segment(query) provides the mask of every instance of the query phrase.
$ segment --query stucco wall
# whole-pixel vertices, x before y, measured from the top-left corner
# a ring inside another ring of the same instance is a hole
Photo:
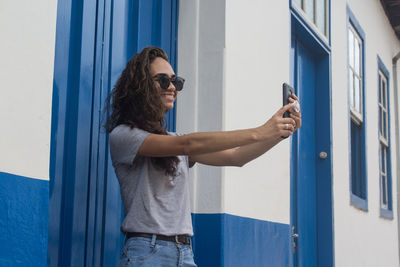
[[[289,82],[290,64],[289,52],[290,48],[290,17],[288,1],[275,1],[273,9],[268,1],[257,0],[247,2],[244,9],[243,1],[227,1],[226,18],[226,45],[224,129],[236,129],[257,127],[265,123],[282,105],[282,82]],[[225,209],[227,213],[253,218],[290,224],[290,139],[285,139],[265,154],[241,168],[225,168]]]
[[[393,85],[392,59],[400,50],[400,43],[393,31],[379,1],[375,0],[331,1],[331,48],[332,140],[335,262],[336,266],[398,266],[397,203],[396,145]],[[244,2],[237,0],[226,1],[223,8],[219,5],[225,1],[206,2],[211,5],[218,3],[217,13],[207,13],[201,9],[202,0],[181,1],[178,65],[179,73],[188,78],[188,90],[181,93],[178,100],[178,112],[177,123],[178,131],[188,132],[202,130],[227,130],[253,127],[263,124],[281,105],[281,83],[290,80],[290,20],[289,1],[275,1],[272,9],[269,2],[258,0]],[[197,166],[192,171],[193,212],[198,213],[217,212],[288,224],[290,223],[290,140],[285,140],[267,153],[242,168],[226,167],[219,172],[212,167]],[[347,80],[347,26],[346,9],[348,5],[366,34],[365,59],[365,99],[367,131],[368,213],[350,205],[348,85]],[[394,220],[381,218],[379,211],[379,160],[377,83],[378,73],[378,55],[390,73],[391,149],[393,209]],[[207,47],[219,50],[218,56],[204,53]],[[214,90],[203,89],[201,82],[205,78]],[[200,125],[206,120],[210,123],[208,128]],[[205,105],[209,110],[205,113],[200,110]],[[224,21],[214,19],[219,13],[220,19],[224,16]],[[201,71],[205,68],[210,68],[207,73]],[[212,173],[212,178],[207,177],[207,172]],[[214,77],[222,76],[222,82]]]
[[[394,105],[392,59],[400,49],[399,43],[379,1],[371,0],[366,1],[356,0],[347,1],[335,1],[332,5],[332,76],[333,150],[335,236],[335,255],[336,266],[399,266],[397,233],[396,160],[396,146]],[[350,205],[349,168],[349,128],[348,124],[349,116],[348,109],[347,58],[346,3],[349,7],[365,32],[365,100],[367,131],[366,135],[367,149],[367,176],[368,212],[362,211]],[[378,55],[381,59],[390,73],[390,89],[391,137],[392,185],[394,220],[389,220],[380,217],[379,208],[379,152],[378,129]]]
[[[224,87],[223,83],[225,35],[225,0],[201,0],[180,1],[179,29],[178,34],[178,73],[186,79],[185,89],[179,95],[177,102],[177,132],[188,133],[195,131],[219,131],[223,129],[223,117]],[[197,164],[190,172],[192,193],[192,211],[196,213],[218,213],[223,212],[223,175],[224,169]]]
[[[50,145],[54,58],[57,6],[57,1],[50,0],[42,1],[10,1],[0,1],[0,31],[1,35],[0,50],[0,152],[0,211],[0,266],[45,266],[47,259],[47,244],[48,218]]]
[[[42,1],[0,1],[0,30],[1,34],[0,51],[0,86],[1,90],[0,105],[1,136],[0,141],[0,171],[11,173],[33,178],[49,180],[49,160],[51,125],[51,109],[55,40],[57,1],[50,0]]]
[[[181,1],[180,14],[180,21],[178,65],[178,72],[187,78],[186,90],[181,93],[178,100],[177,130],[182,132],[231,130],[256,127],[266,122],[281,105],[281,83],[289,80],[289,53],[290,35],[288,3],[280,3],[272,10],[265,1],[253,1],[248,3],[245,10],[241,1],[213,1],[209,3],[194,1]],[[285,223],[289,223],[289,157],[289,140],[285,140],[270,152],[242,168],[231,167],[221,168],[198,166],[193,169],[193,211],[201,213],[218,212]],[[273,27],[274,23],[279,23],[284,30]],[[265,25],[260,27],[254,27],[254,25]],[[279,16],[282,12],[286,16]],[[278,41],[271,42],[273,38]]]

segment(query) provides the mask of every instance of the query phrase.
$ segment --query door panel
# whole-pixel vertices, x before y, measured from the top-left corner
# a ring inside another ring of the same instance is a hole
[[[308,267],[319,266],[326,267],[334,265],[333,248],[333,222],[331,154],[331,120],[330,97],[330,55],[328,51],[321,47],[309,31],[304,30],[304,26],[293,18],[291,51],[292,69],[291,78],[300,99],[302,114],[302,126],[292,137],[292,159],[291,220],[293,232],[293,260],[294,266],[303,266]],[[320,158],[320,152],[325,155]]]
[[[296,41],[297,92],[301,100],[303,124],[297,135],[297,150],[298,156],[296,181],[297,195],[296,203],[297,207],[296,229],[299,236],[297,243],[297,266],[304,266],[309,267],[316,266],[316,183],[315,160],[315,67],[315,63],[313,57],[305,47],[300,42]]]
[[[49,227],[48,266],[116,266],[121,252],[123,237],[119,230],[123,215],[118,183],[111,163],[108,146],[108,137],[102,127],[104,122],[102,112],[106,98],[127,62],[134,54],[145,46],[154,45],[162,47],[168,54],[174,68],[176,54],[177,0],[126,0],[120,1],[102,0],[74,1],[60,0],[58,6],[55,70],[54,74],[50,184],[50,206]],[[175,131],[175,122],[174,111],[167,118],[169,122],[168,131]]]

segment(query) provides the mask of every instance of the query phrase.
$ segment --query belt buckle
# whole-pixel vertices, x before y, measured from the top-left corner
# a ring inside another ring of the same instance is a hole
[[[183,244],[183,243],[179,241],[178,237],[180,236],[176,235],[175,238],[176,245],[177,244]]]

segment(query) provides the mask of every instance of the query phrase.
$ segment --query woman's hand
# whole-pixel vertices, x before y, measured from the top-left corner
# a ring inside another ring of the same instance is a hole
[[[289,97],[289,102],[294,103],[295,106],[293,108],[289,109],[290,113],[290,117],[294,119],[295,121],[295,127],[294,131],[295,131],[301,127],[302,120],[301,119],[301,113],[300,102],[298,98],[295,94],[292,94],[290,98]],[[295,102],[297,101],[297,105]]]
[[[262,127],[265,132],[263,133],[271,137],[276,140],[280,139],[285,138],[291,135],[298,129],[301,127],[301,113],[299,101],[298,97],[295,95],[293,93],[289,99],[290,103],[284,106],[277,111]],[[290,117],[283,118],[283,114],[287,111],[291,112],[290,113]]]
[[[285,138],[291,135],[296,129],[296,123],[295,119],[290,117],[284,118],[283,115],[285,112],[294,109],[295,104],[292,102],[280,108],[262,127],[262,132],[266,138],[270,137],[275,140],[281,140],[283,136]]]

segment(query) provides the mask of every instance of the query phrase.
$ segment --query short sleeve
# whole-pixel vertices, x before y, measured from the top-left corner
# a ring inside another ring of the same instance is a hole
[[[110,134],[110,149],[111,157],[113,165],[120,164],[132,164],[140,147],[145,139],[150,133],[146,131],[136,128],[132,128],[127,125],[118,125]]]

